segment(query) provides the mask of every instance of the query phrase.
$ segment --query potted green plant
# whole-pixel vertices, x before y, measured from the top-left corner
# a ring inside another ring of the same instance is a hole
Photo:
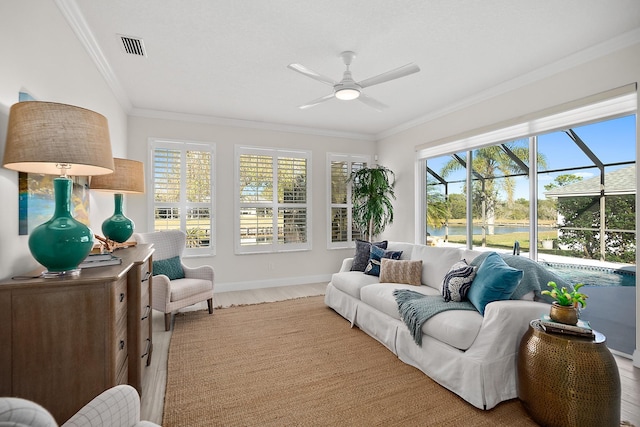
[[[578,290],[585,284],[581,283],[576,284],[571,291],[563,286],[560,290],[555,282],[551,281],[546,285],[553,290],[544,290],[540,293],[551,297],[554,301],[551,306],[549,317],[553,320],[562,323],[574,325],[578,323],[578,307],[586,307],[586,303],[587,295]]]
[[[381,164],[371,168],[363,168],[352,172],[348,181],[352,186],[353,212],[353,220],[356,226],[365,233],[369,241],[373,241],[373,236],[380,234],[388,224],[393,223],[393,210],[392,199],[395,200],[394,188],[395,184],[395,173]]]

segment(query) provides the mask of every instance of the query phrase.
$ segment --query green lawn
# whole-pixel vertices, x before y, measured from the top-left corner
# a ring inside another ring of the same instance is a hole
[[[529,232],[515,232],[513,233],[486,235],[486,246],[491,247],[508,249],[512,249],[515,241],[519,242],[521,251],[529,251],[530,247]],[[540,240],[553,239],[557,238],[557,231],[544,231],[539,233],[538,237]],[[448,242],[466,244],[466,236],[462,235],[452,235],[448,237]],[[473,235],[473,246],[482,246],[482,235]],[[555,250],[551,251],[548,252],[555,252]]]

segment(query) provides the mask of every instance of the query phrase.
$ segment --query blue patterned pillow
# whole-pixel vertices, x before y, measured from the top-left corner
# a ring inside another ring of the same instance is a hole
[[[449,302],[450,301],[459,302],[465,299],[471,285],[476,275],[476,267],[468,265],[465,259],[455,262],[443,279],[442,289],[442,293],[445,301]]]
[[[366,268],[370,258],[370,249],[372,245],[376,246],[383,249],[387,248],[388,241],[384,241],[371,243],[366,241],[360,240],[356,240],[356,251],[353,260],[351,271],[359,271],[364,272]]]
[[[153,261],[153,275],[165,275],[171,280],[180,279],[185,277],[183,269],[181,263],[180,258],[177,256],[172,258],[161,260]]]
[[[370,256],[369,261],[363,273],[370,275],[379,276],[380,274],[380,262],[381,258],[387,258],[395,260],[399,260],[403,252],[401,251],[387,251],[374,245],[371,245],[370,252]]]

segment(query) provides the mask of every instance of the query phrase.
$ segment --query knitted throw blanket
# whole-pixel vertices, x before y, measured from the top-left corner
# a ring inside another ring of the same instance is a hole
[[[400,315],[407,326],[415,342],[421,347],[422,341],[422,327],[425,322],[433,316],[444,311],[451,310],[477,310],[469,301],[455,302],[445,302],[441,295],[425,295],[411,290],[403,289],[399,289],[392,292],[397,303]]]

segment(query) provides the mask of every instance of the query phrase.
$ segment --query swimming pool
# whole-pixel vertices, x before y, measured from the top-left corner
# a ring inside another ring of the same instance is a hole
[[[636,286],[636,276],[635,271],[596,266],[547,262],[543,262],[544,265],[559,276],[572,284],[579,283],[584,283],[585,285],[600,286]]]

